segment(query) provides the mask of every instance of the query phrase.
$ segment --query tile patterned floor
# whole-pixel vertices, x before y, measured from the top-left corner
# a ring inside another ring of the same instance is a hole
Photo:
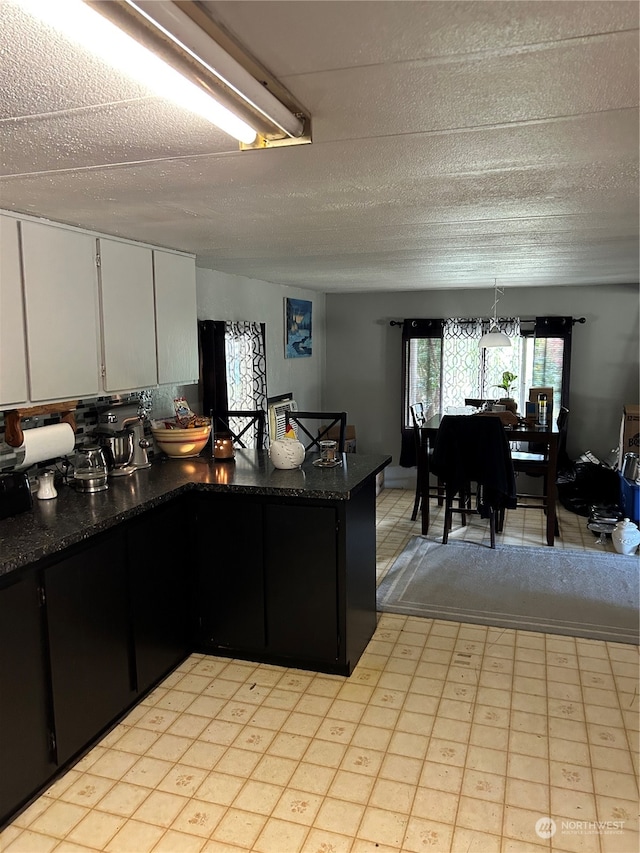
[[[638,848],[638,647],[565,637],[385,614],[352,677],[346,678],[193,654],[95,747],[0,834],[2,853],[240,853],[542,853],[635,853]],[[409,520],[413,496],[400,490],[384,490],[378,500],[378,574],[380,578],[420,525]],[[508,519],[503,542],[542,544],[542,513]],[[599,548],[579,517],[562,517],[559,547]],[[483,540],[482,524],[454,535]],[[441,530],[436,512],[432,532]]]

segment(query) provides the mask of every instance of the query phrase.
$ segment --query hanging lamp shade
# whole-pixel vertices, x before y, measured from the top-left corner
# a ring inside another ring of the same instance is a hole
[[[479,341],[479,348],[486,348],[511,347],[511,341],[507,335],[499,329],[497,319],[497,306],[499,299],[499,295],[503,294],[503,290],[498,291],[497,284],[497,278],[494,281],[494,294],[493,317],[490,323],[489,331],[482,336]]]
[[[503,332],[499,330],[497,326],[492,326],[489,331],[482,336],[479,341],[479,346],[482,348],[505,347],[510,347],[512,344],[508,336]]]

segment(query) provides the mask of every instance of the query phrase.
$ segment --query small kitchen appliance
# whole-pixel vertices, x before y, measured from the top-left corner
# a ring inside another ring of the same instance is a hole
[[[151,464],[148,458],[147,449],[151,443],[144,437],[144,428],[145,416],[139,414],[137,405],[114,406],[99,413],[95,432],[99,443],[105,450],[109,465],[109,477],[127,476],[142,468],[148,468]]]
[[[31,509],[33,504],[31,491],[28,476],[25,472],[13,472],[0,475],[0,519],[10,517]]]
[[[78,492],[91,493],[101,492],[108,488],[108,469],[106,457],[102,447],[96,445],[85,445],[77,450],[75,459],[73,477],[73,485]]]

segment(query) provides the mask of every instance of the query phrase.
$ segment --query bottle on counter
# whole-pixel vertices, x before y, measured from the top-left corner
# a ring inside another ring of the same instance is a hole
[[[548,427],[548,405],[547,396],[544,392],[538,395],[538,424],[544,427]]]

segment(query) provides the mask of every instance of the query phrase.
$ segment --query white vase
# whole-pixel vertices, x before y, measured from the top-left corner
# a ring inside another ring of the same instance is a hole
[[[305,450],[303,444],[296,439],[284,438],[272,442],[269,448],[269,456],[274,466],[279,469],[294,469],[300,467],[305,458]]]
[[[637,526],[627,518],[617,523],[612,533],[612,540],[615,548],[618,553],[626,555],[633,555],[636,551],[640,542],[640,532]]]

